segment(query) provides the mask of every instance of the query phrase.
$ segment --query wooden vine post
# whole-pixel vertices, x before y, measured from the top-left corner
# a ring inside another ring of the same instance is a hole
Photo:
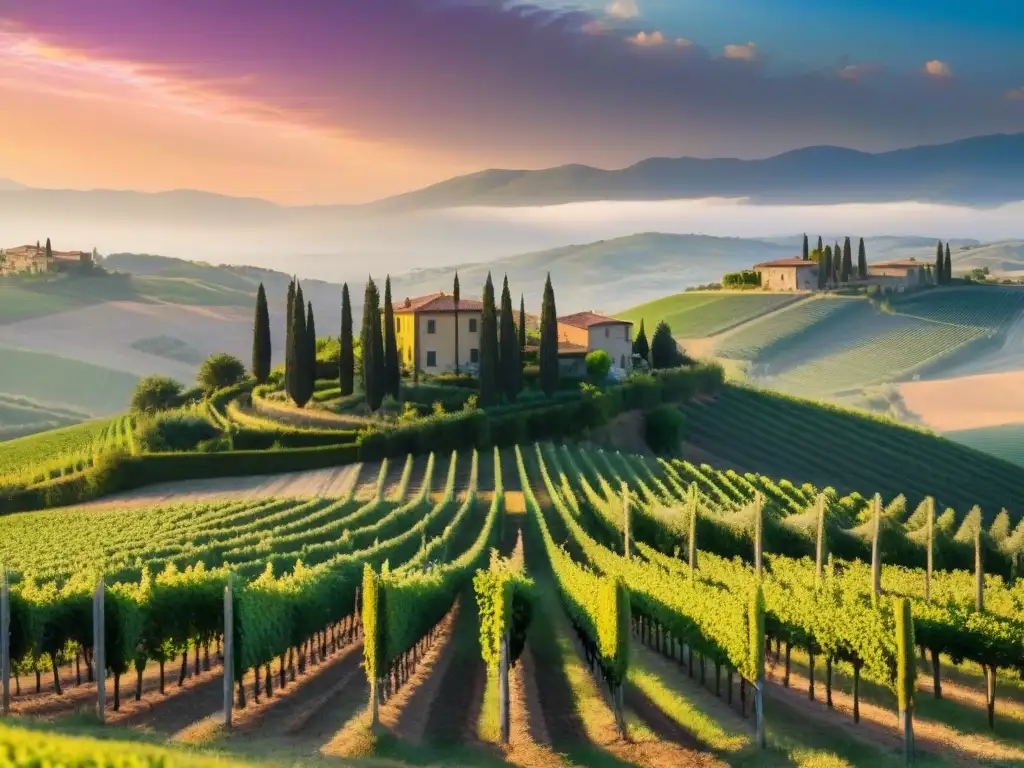
[[[872,549],[872,593],[873,599],[877,601],[881,594],[881,577],[880,544],[881,504],[881,498],[877,493],[873,500],[873,510]]]
[[[624,481],[622,484],[623,508],[624,549],[624,556],[628,559],[630,558],[631,546],[630,538],[631,534],[631,519],[630,515],[631,509],[628,486]]]
[[[755,539],[754,543],[755,567],[758,582],[762,577],[763,547],[763,509],[764,503],[762,494],[758,491],[755,497],[754,508],[754,533]]]
[[[234,607],[232,583],[230,577],[224,591],[223,662],[223,723],[226,728],[230,729],[232,725],[232,716],[234,693]]]
[[[816,551],[816,581],[819,585],[822,581],[825,553],[825,519],[826,499],[824,494],[819,494],[817,501],[817,528]]]
[[[749,607],[749,617],[748,624],[750,633],[749,646],[753,664],[753,680],[757,743],[760,748],[766,748],[766,736],[764,714],[765,662],[765,605],[762,587],[759,582]]]
[[[100,724],[105,723],[106,694],[105,623],[105,582],[101,579],[95,587],[93,602],[93,659],[94,673],[97,689],[97,714]]]
[[[499,691],[500,744],[505,745],[509,744],[510,728],[509,666],[510,639],[507,629],[502,636],[500,644],[499,667]]]
[[[6,567],[4,567],[0,576],[0,678],[2,682],[2,714],[5,716],[9,715],[10,705],[10,670],[11,666],[10,651],[10,598]]]
[[[690,484],[688,491],[689,531],[688,540],[688,559],[690,579],[694,579],[697,566],[697,545],[696,541],[697,529],[697,488],[695,483]]]
[[[916,684],[916,666],[913,625],[910,602],[907,598],[895,598],[896,639],[897,643],[897,691],[900,729],[903,734],[905,761],[909,766],[914,760],[914,741],[913,724],[914,696]]]
[[[935,514],[935,504],[933,497],[926,497],[926,507],[927,560],[926,573],[925,596],[926,603],[931,601],[931,586],[934,562],[934,536]]]

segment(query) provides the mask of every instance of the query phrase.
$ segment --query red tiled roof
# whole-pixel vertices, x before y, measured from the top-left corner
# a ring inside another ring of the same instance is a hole
[[[929,266],[929,262],[916,260],[912,257],[907,259],[900,259],[884,262],[875,262],[868,267],[893,268],[903,268],[907,269],[916,268],[922,268]]]
[[[789,257],[761,263],[754,265],[754,269],[773,267],[817,267],[816,262],[802,259],[801,257]]]
[[[449,294],[441,293],[436,293],[414,298],[407,298],[395,301],[394,306],[395,313],[427,312],[452,312],[455,308],[453,297]],[[482,301],[468,298],[460,298],[459,311],[482,311],[483,307]]]
[[[5,252],[8,257],[19,258],[37,257],[41,258],[45,256],[45,248],[32,245],[23,245],[6,249]],[[79,260],[83,252],[77,251],[62,252],[51,249],[51,254],[54,259],[65,260]]]
[[[558,346],[558,354],[562,356],[577,355],[586,354],[588,351],[588,347],[574,344],[564,341],[559,341]],[[527,345],[524,350],[531,351],[539,351],[539,346],[535,345]]]
[[[586,311],[560,317],[558,319],[558,323],[581,329],[587,329],[593,326],[608,324],[615,324],[630,325],[630,322],[617,319],[597,314],[590,311]]]

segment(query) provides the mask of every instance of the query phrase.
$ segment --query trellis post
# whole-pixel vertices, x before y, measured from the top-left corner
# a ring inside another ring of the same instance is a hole
[[[10,705],[10,669],[11,665],[10,654],[10,598],[6,567],[3,567],[0,576],[0,613],[0,678],[2,678],[2,712],[5,716],[9,715]]]
[[[94,675],[97,687],[97,715],[101,724],[105,723],[106,693],[105,624],[105,583],[101,578],[95,588],[93,603],[93,655]]]
[[[234,672],[233,613],[233,601],[232,586],[230,578],[224,589],[223,666],[223,722],[225,727],[230,729],[232,725],[233,695],[234,683],[233,676]]]

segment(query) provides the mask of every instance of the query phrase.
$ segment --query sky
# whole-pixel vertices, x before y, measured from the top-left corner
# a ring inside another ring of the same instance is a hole
[[[617,169],[651,156],[763,157],[803,146],[827,144],[877,151],[991,133],[1024,131],[1024,3],[1014,0],[544,0],[230,0],[1,0],[0,10],[0,177],[37,187],[161,190],[191,188],[293,204],[362,203],[485,168],[539,168],[573,162]]]

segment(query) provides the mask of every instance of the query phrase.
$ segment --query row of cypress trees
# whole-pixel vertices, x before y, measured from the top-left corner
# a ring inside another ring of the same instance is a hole
[[[951,281],[952,277],[951,256],[948,241],[943,248],[943,244],[940,240],[937,244],[935,264],[932,271],[935,278],[936,283],[940,285],[947,284]]]
[[[518,325],[515,320],[507,274],[504,279],[500,301],[500,318],[496,306],[492,277],[488,274],[483,291],[483,307],[479,332],[480,405],[493,405],[502,401],[514,402],[523,386],[523,355],[526,343],[525,302],[521,295]],[[365,290],[360,342],[362,353],[362,386],[369,408],[377,411],[387,396],[398,399],[401,380],[401,363],[398,350],[390,279],[388,275],[385,284],[382,324],[380,292],[374,280],[369,277]],[[298,407],[304,407],[314,392],[316,376],[316,334],[312,304],[306,304],[298,281],[294,277],[287,288],[285,390]],[[550,395],[556,390],[558,379],[558,331],[554,294],[549,274],[545,284],[541,316],[540,383],[544,392]],[[257,293],[252,360],[252,370],[257,383],[265,383],[270,375],[272,350],[268,304],[265,289],[261,282]],[[346,282],[342,288],[342,303],[339,362],[339,382],[342,397],[355,392],[355,365],[352,310],[349,290]],[[453,294],[456,312],[459,305],[459,285],[456,273]],[[456,345],[458,349],[458,326],[456,322]]]

